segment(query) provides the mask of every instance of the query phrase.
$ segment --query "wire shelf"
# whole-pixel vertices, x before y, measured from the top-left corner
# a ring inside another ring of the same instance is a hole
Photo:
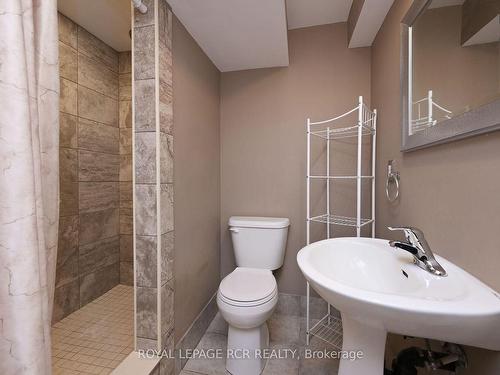
[[[350,217],[346,216],[334,215],[322,214],[324,215],[314,216],[307,220],[321,223],[338,225],[354,227],[358,227],[356,217]],[[375,220],[371,219],[361,218],[359,228],[369,224]]]
[[[327,314],[318,322],[310,329],[309,333],[314,336],[331,345],[337,349],[342,351],[343,336],[342,323],[341,319],[333,315]]]
[[[310,134],[325,140],[331,140],[347,138],[353,137],[357,137],[358,133],[359,125],[349,126],[351,127],[337,128],[333,128],[321,130],[315,130],[310,132]],[[372,135],[375,131],[375,129],[371,127],[365,125],[361,125],[362,129],[362,135]]]
[[[316,175],[312,175],[307,177],[314,179],[359,179],[357,178],[366,179],[371,179],[375,177],[370,175],[366,176],[339,176],[326,176]]]

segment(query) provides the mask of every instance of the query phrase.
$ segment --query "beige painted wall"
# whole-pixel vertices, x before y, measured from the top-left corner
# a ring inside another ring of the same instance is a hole
[[[176,341],[182,336],[218,288],[220,271],[219,232],[220,193],[219,122],[219,91],[220,73],[203,52],[178,20],[174,16],[173,29],[173,74],[175,139],[175,213],[175,335]]]
[[[280,292],[300,294],[305,294],[305,281],[296,263],[296,254],[305,243],[305,206],[306,145],[305,122],[308,115],[318,120],[327,118],[352,108],[356,105],[358,95],[370,96],[370,49],[348,49],[346,23],[293,30],[289,32],[290,66],[286,68],[263,69],[223,73],[221,83],[221,272],[223,277],[235,268],[231,239],[227,229],[228,218],[233,215],[277,216],[290,218],[291,222],[284,265],[277,275]],[[354,154],[351,147],[344,143],[339,146],[333,158],[343,163],[346,169],[354,164]],[[351,189],[345,185],[338,187],[337,202],[342,210],[353,212]],[[314,208],[318,210],[322,207],[322,200],[314,201]],[[314,156],[315,167],[321,167],[318,154]],[[317,235],[325,227],[317,228]],[[319,185],[317,193],[323,188]]]
[[[500,200],[497,195],[500,190],[500,131],[422,150],[404,154],[400,152],[400,83],[399,79],[400,21],[410,4],[411,0],[400,0],[395,2],[375,40],[372,50],[372,91],[373,105],[379,109],[377,171],[377,236],[385,238],[395,237],[385,227],[389,225],[413,225],[424,230],[429,243],[435,251],[477,276],[497,290],[500,290],[499,257],[499,246],[496,234],[500,225]],[[500,373],[500,357],[498,353],[474,349],[469,351],[472,364],[467,374],[493,375]],[[397,204],[389,204],[385,197],[384,188],[387,159],[396,159],[396,168],[401,172],[401,197]]]

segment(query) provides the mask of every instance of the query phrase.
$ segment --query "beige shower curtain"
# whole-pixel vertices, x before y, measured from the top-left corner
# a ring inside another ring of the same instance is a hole
[[[0,0],[0,375],[22,375],[26,374],[43,375],[51,373],[50,347],[50,327],[54,284],[58,223],[58,187],[59,183],[58,160],[58,139],[59,135],[58,114],[59,88],[58,65],[57,0]]]

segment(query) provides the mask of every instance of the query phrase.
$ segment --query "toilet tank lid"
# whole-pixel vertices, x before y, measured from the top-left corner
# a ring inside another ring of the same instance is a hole
[[[232,216],[229,220],[229,227],[239,227],[262,228],[270,228],[275,229],[288,227],[290,224],[290,220],[287,218],[263,217],[252,217],[236,216]]]

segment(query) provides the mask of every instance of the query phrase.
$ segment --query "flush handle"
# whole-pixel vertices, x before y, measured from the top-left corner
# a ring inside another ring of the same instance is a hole
[[[230,227],[229,230],[234,233],[239,233],[239,228]]]

